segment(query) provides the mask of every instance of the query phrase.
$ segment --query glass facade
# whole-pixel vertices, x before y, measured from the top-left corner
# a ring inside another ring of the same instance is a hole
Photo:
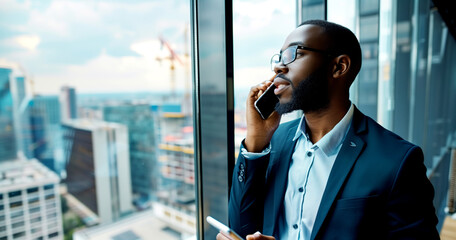
[[[16,139],[14,131],[14,122],[13,101],[10,80],[10,76],[12,72],[12,69],[6,68],[0,68],[0,129],[1,127],[0,136],[0,161],[9,160],[15,158],[16,154]]]

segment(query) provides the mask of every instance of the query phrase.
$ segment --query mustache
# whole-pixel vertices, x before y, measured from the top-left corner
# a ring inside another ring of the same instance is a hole
[[[280,73],[276,75],[274,79],[276,78],[280,78],[290,83],[291,86],[294,90],[295,88],[295,87],[292,81],[284,75],[281,73]]]

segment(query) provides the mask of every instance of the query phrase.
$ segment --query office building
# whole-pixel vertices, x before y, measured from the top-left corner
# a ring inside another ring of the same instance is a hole
[[[77,117],[77,105],[76,92],[75,88],[67,86],[63,86],[61,89],[60,94],[61,117],[62,122],[64,122],[70,119],[76,119]]]
[[[59,179],[57,175],[48,169],[36,160],[11,160],[0,162],[0,239],[63,239],[62,220],[61,207],[59,189]]]
[[[154,193],[157,188],[157,178],[160,177],[156,174],[157,154],[157,146],[155,133],[157,122],[154,122],[152,110],[148,104],[125,104],[121,105],[103,106],[102,111],[103,120],[109,122],[114,122],[123,124],[128,127],[129,153],[132,189],[134,196],[135,205],[140,209],[148,207],[150,200],[154,198]]]
[[[64,169],[62,138],[62,133],[60,121],[61,118],[60,113],[60,105],[58,96],[45,96],[35,95],[29,104],[30,120],[29,124],[32,132],[33,143],[30,147],[33,152],[34,157],[36,158],[46,166],[58,174],[61,175]]]
[[[13,101],[12,96],[10,81],[10,76],[12,72],[12,69],[6,68],[0,68],[0,161],[12,159],[16,158],[16,144],[15,137]]]
[[[13,74],[10,81],[11,85],[12,94],[14,110],[15,134],[17,150],[19,154],[29,159],[34,158],[33,149],[33,140],[30,121],[30,110],[29,105],[30,101],[30,97],[27,96],[26,87],[26,79],[24,76],[15,74]]]
[[[99,217],[100,223],[108,223],[118,219],[132,211],[132,198],[129,157],[128,132],[126,126],[119,124],[93,120],[81,119],[68,121],[63,124],[64,151],[68,162],[66,168],[67,177],[65,181],[67,185],[67,191]]]

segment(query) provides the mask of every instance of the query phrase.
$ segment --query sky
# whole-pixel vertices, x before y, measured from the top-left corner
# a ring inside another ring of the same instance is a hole
[[[66,85],[75,87],[79,93],[154,91],[182,90],[188,85],[190,69],[184,53],[189,51],[190,0],[132,0],[128,1],[116,0],[42,0],[38,1],[26,0],[0,0],[0,66],[14,67],[19,75],[24,75],[34,83],[28,87],[38,94],[57,94],[61,86]],[[269,59],[272,54],[278,52],[286,36],[295,26],[295,0],[234,0],[234,31],[235,79],[236,87],[248,87],[269,78],[272,73],[269,69]],[[181,61],[174,61],[175,70],[171,70],[168,49],[160,44],[159,38],[164,39],[178,55]]]

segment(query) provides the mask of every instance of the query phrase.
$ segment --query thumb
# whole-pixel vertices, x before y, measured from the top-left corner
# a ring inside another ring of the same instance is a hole
[[[271,236],[267,236],[262,234],[258,231],[257,232],[251,235],[248,235],[246,238],[246,240],[275,240],[275,238]]]

